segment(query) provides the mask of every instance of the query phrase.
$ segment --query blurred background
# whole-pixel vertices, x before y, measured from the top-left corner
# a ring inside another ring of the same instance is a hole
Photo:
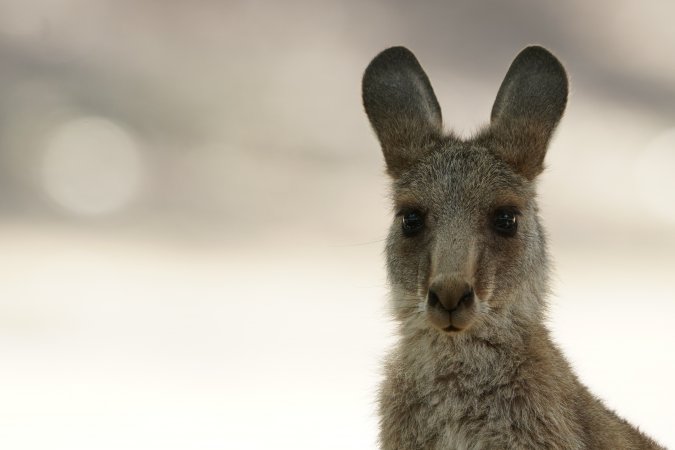
[[[373,449],[376,445],[375,391],[380,375],[380,361],[395,338],[387,313],[382,251],[390,214],[382,156],[360,105],[360,77],[372,56],[390,45],[404,45],[414,51],[429,75],[443,108],[446,126],[467,137],[488,120],[492,101],[511,60],[526,44],[543,44],[561,58],[571,78],[570,104],[547,157],[548,169],[540,183],[540,201],[556,270],[550,316],[551,329],[584,382],[613,408],[666,445],[675,448],[675,327],[675,50],[674,3],[663,1],[455,1],[451,2],[193,1],[0,0],[0,447],[4,449]]]

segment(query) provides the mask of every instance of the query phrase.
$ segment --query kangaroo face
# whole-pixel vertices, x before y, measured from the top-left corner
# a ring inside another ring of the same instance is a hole
[[[527,261],[544,259],[529,242],[540,236],[531,182],[516,173],[489,149],[484,147],[449,142],[434,150],[393,183],[395,214],[390,230],[387,247],[388,273],[394,292],[394,311],[400,320],[422,320],[418,325],[425,326],[424,319],[440,330],[454,332],[464,330],[509,302],[509,295],[518,287],[514,285],[533,269]]]
[[[395,214],[387,243],[387,264],[395,316],[406,325],[421,328],[432,326],[446,333],[456,333],[491,325],[509,318],[514,308],[518,308],[521,317],[529,311],[539,311],[526,293],[545,290],[546,277],[544,236],[538,221],[533,179],[541,172],[548,141],[564,110],[567,94],[567,80],[561,65],[550,53],[539,47],[526,48],[514,61],[497,95],[490,125],[472,139],[461,140],[442,130],[440,109],[428,79],[411,52],[399,47],[386,50],[373,60],[364,75],[363,94],[366,111],[381,143],[392,183]]]

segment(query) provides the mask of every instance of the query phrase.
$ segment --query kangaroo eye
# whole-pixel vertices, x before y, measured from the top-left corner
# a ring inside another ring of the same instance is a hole
[[[511,237],[514,236],[517,230],[517,221],[518,211],[511,209],[499,209],[494,213],[493,220],[493,228],[497,233],[507,237]]]
[[[420,231],[424,225],[424,219],[421,213],[415,211],[411,211],[403,214],[402,225],[402,230],[405,236],[412,236]]]

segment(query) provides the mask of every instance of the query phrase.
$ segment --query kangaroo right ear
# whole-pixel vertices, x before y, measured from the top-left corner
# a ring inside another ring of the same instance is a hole
[[[529,179],[535,178],[543,169],[543,162],[549,141],[566,107],[568,92],[568,83],[565,71],[561,63],[547,50],[537,45],[526,48],[516,57],[508,71],[498,93],[492,109],[489,134],[501,142],[502,156],[514,169]]]
[[[362,94],[365,110],[381,144],[389,173],[394,177],[398,176],[409,167],[443,134],[441,110],[428,78],[414,55],[404,47],[392,47],[382,52],[374,58],[365,71],[362,82]]]

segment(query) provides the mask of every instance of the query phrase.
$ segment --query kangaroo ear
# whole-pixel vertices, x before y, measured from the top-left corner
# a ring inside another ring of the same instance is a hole
[[[498,142],[504,159],[518,172],[529,179],[534,179],[543,169],[543,162],[550,139],[566,107],[568,92],[568,82],[564,68],[555,56],[542,47],[532,46],[524,49],[513,61],[498,92],[491,114],[491,125],[487,133]]]
[[[381,144],[389,173],[396,177],[409,167],[436,141],[442,136],[442,121],[441,110],[428,78],[414,55],[404,47],[392,47],[382,52],[374,58],[365,71],[362,82],[362,94],[365,110]]]

